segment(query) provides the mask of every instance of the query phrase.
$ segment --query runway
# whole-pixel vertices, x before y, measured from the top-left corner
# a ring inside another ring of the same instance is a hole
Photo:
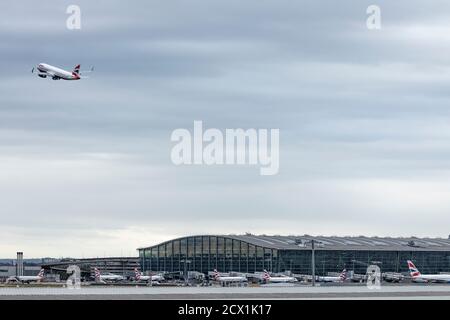
[[[150,299],[154,300],[177,299],[187,300],[204,299],[210,300],[221,299],[228,300],[251,299],[361,299],[439,299],[450,300],[450,285],[433,285],[429,286],[411,285],[409,286],[386,286],[379,289],[369,289],[364,286],[346,286],[308,287],[304,286],[288,287],[255,287],[233,288],[211,287],[95,287],[84,287],[77,289],[40,287],[0,288],[0,300],[21,300],[25,299],[38,300],[117,300],[145,300]]]

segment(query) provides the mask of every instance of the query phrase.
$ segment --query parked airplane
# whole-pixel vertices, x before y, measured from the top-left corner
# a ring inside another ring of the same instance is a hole
[[[295,282],[299,281],[294,277],[282,276],[276,276],[274,277],[269,274],[267,270],[264,270],[264,274],[263,278],[266,282],[275,283],[286,283]]]
[[[339,276],[321,276],[317,277],[317,281],[322,282],[344,282],[347,278],[347,271],[345,268],[340,274]]]
[[[223,285],[233,283],[244,283],[248,281],[246,277],[244,276],[221,276],[219,272],[215,269],[214,270],[213,279],[218,282],[219,282]]]
[[[450,274],[421,274],[412,261],[408,260],[407,259],[408,266],[412,280],[412,281],[417,282],[441,282],[450,283]]]
[[[124,279],[124,277],[123,276],[110,273],[102,275],[98,269],[99,268],[94,268],[95,278],[96,281],[103,282],[114,282],[123,281]]]
[[[41,63],[32,69],[33,74],[36,70],[39,77],[44,78],[50,77],[54,80],[61,80],[59,79],[68,80],[79,80],[86,77],[81,76],[81,74],[93,71],[93,67],[88,71],[80,71],[80,65],[75,66],[72,72],[61,69],[44,63]]]
[[[135,275],[136,282],[137,281],[153,281],[151,282],[165,281],[164,276],[160,275],[161,274],[148,276],[142,275],[142,273],[136,268],[134,269]]]
[[[44,278],[44,269],[41,269],[37,276],[14,276],[10,277],[5,281],[8,282],[19,282],[26,283],[37,282],[41,282]]]

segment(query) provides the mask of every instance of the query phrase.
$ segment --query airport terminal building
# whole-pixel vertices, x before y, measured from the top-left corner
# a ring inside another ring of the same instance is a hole
[[[67,270],[68,266],[77,265],[80,269],[82,278],[94,278],[94,268],[98,268],[103,274],[108,273],[112,273],[126,277],[130,277],[134,276],[134,269],[139,267],[139,259],[136,257],[108,257],[106,258],[95,258],[73,259],[62,259],[42,264],[42,269],[43,267],[47,274],[57,275],[62,279],[67,279],[68,275]]]
[[[178,272],[195,271],[207,274],[211,270],[216,269],[221,272],[236,272],[249,273],[260,272],[266,269],[272,272],[279,272],[290,271],[296,274],[311,274],[312,248],[312,239],[314,243],[315,268],[317,275],[326,275],[331,272],[338,272],[345,268],[360,274],[365,274],[368,265],[375,264],[380,266],[382,272],[391,272],[404,273],[408,271],[406,260],[412,260],[422,273],[431,273],[450,272],[450,239],[438,238],[396,238],[366,237],[362,236],[354,237],[328,237],[261,235],[247,234],[243,235],[206,235],[190,236],[174,239],[151,247],[139,248],[139,262],[143,271]]]

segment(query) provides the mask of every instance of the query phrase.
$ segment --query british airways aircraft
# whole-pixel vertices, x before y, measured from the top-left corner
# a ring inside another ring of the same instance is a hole
[[[321,276],[317,277],[317,281],[322,282],[344,282],[347,278],[347,271],[345,268],[340,274],[339,276]]]
[[[117,282],[125,280],[125,279],[123,276],[110,273],[108,274],[102,275],[99,270],[98,268],[94,268],[95,280],[98,282],[104,283],[109,282]]]
[[[263,279],[266,283],[290,283],[299,281],[294,277],[282,276],[271,276],[267,270],[264,270],[264,274]]]
[[[135,280],[138,281],[147,281],[145,282],[151,281],[153,282],[164,281],[164,276],[160,275],[161,274],[148,276],[142,275],[142,273],[136,268],[134,269],[135,275]]]
[[[44,269],[41,269],[37,276],[15,276],[9,277],[6,281],[7,283],[12,282],[17,282],[28,283],[28,284],[32,282],[41,282],[44,278]]]
[[[218,282],[224,286],[225,284],[230,283],[245,283],[248,281],[246,277],[244,276],[224,276],[219,273],[215,268],[214,270],[213,277],[214,281]]]
[[[413,282],[439,282],[450,283],[450,274],[421,274],[419,270],[417,268],[412,261],[408,260],[407,261],[407,262],[411,277]]]
[[[80,71],[80,65],[75,66],[72,72],[61,69],[50,65],[45,63],[41,63],[32,69],[32,73],[36,72],[39,77],[44,78],[48,77],[54,80],[61,80],[59,79],[68,80],[79,80],[86,77],[81,76],[82,73],[93,72],[93,67],[88,71]]]

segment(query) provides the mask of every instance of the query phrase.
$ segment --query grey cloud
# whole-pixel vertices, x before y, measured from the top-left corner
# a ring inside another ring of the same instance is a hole
[[[382,11],[382,30],[370,32],[365,26],[367,1],[236,1],[178,1],[77,1],[82,10],[82,31],[70,31],[65,28],[65,9],[73,1],[20,1],[3,3],[0,12],[0,45],[3,77],[0,81],[0,182],[2,231],[8,235],[8,245],[0,248],[0,255],[10,256],[13,246],[22,246],[37,254],[43,253],[33,242],[35,235],[65,229],[67,236],[59,248],[46,248],[49,253],[74,255],[87,253],[79,247],[100,243],[100,248],[90,248],[88,252],[125,250],[170,236],[212,230],[222,233],[234,232],[367,234],[418,235],[446,235],[445,223],[438,226],[427,223],[429,216],[445,222],[450,205],[445,199],[450,141],[448,84],[450,77],[448,54],[449,6],[446,1],[378,1]],[[279,128],[281,132],[280,175],[261,178],[256,167],[176,167],[170,161],[170,133],[177,128],[192,129],[193,120],[204,120],[204,127],[227,128]],[[77,82],[49,81],[37,78],[30,73],[32,65],[45,62],[69,69],[80,62],[85,69],[95,64],[96,70],[89,79]],[[396,214],[391,227],[370,219],[375,215],[388,218]],[[69,244],[71,238],[81,241],[79,246]],[[129,243],[122,240],[133,235],[137,236]],[[156,234],[147,236],[145,228]],[[405,215],[412,223],[404,224]]]

